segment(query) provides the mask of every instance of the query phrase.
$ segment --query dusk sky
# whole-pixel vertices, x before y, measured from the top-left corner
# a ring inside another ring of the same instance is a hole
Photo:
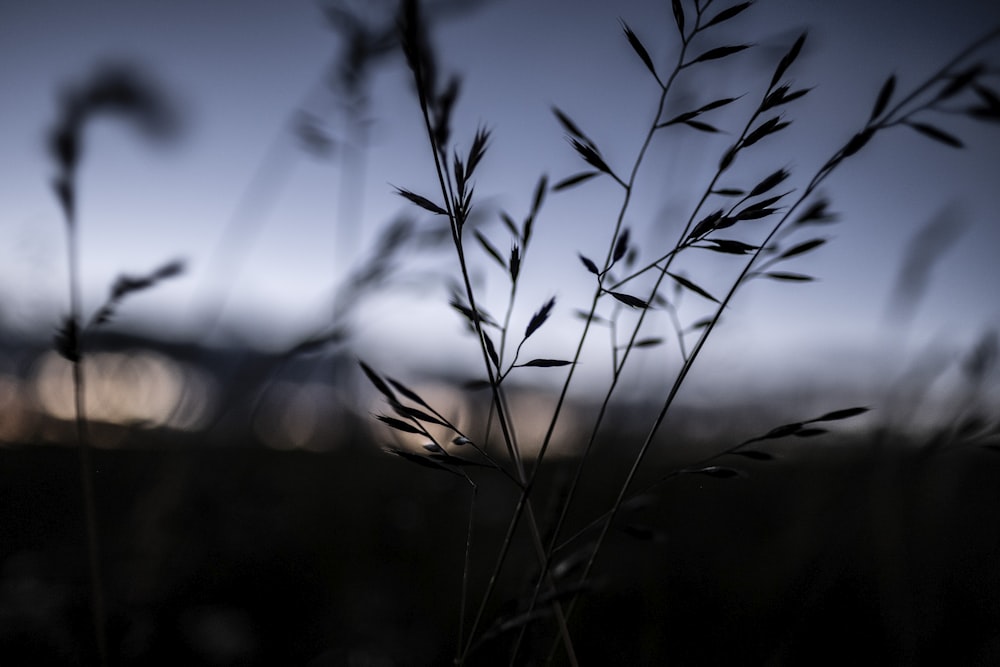
[[[99,62],[128,62],[144,68],[171,93],[184,125],[175,145],[154,146],[122,122],[101,122],[88,129],[79,183],[85,309],[95,310],[118,273],[142,274],[175,257],[188,261],[188,273],[124,304],[116,327],[151,321],[154,330],[198,338],[205,308],[222,307],[219,331],[273,350],[324,324],[333,287],[351,261],[365,256],[384,224],[402,213],[417,214],[423,226],[441,225],[394,194],[393,185],[434,196],[435,180],[417,106],[402,57],[394,52],[373,70],[370,141],[361,172],[343,180],[344,150],[321,159],[300,149],[287,127],[299,109],[319,117],[335,141],[343,132],[344,113],[322,85],[342,47],[318,3],[253,0],[82,3],[0,2],[0,239],[0,317],[9,328],[50,332],[66,307],[65,239],[60,212],[49,185],[55,170],[45,150],[45,134],[57,117],[58,90],[86,77]],[[932,120],[967,143],[958,151],[901,127],[883,135],[828,180],[824,188],[841,222],[813,231],[830,242],[781,268],[815,276],[813,284],[755,282],[742,290],[706,355],[737,373],[783,365],[792,373],[822,372],[853,353],[941,343],[966,350],[985,329],[1000,327],[1000,219],[1000,127],[950,116]],[[619,18],[628,23],[664,72],[676,56],[678,42],[669,2],[582,0],[492,0],[470,10],[444,10],[433,30],[443,70],[463,76],[453,139],[464,152],[479,124],[492,129],[492,141],[476,181],[483,232],[505,252],[511,243],[495,212],[502,208],[519,221],[528,210],[535,181],[545,172],[552,183],[584,169],[550,110],[561,107],[593,138],[614,168],[628,170],[655,109],[658,89],[623,35]],[[671,103],[678,113],[723,96],[758,99],[778,60],[804,28],[810,31],[806,48],[786,78],[813,91],[786,109],[790,128],[762,143],[733,173],[745,187],[781,166],[793,171],[788,185],[800,188],[823,162],[866,122],[884,78],[895,72],[898,94],[908,91],[965,45],[1000,23],[1000,3],[977,0],[954,2],[866,0],[762,0],[700,44],[755,43],[755,48],[682,75]],[[576,253],[603,260],[622,192],[605,178],[547,197],[527,263],[515,330],[551,295],[559,299],[552,319],[533,341],[531,356],[569,355],[581,325],[571,311],[586,306],[594,283]],[[643,260],[652,260],[674,239],[727,145],[726,137],[680,127],[661,133],[639,182],[639,194],[626,219]],[[477,357],[439,283],[382,294],[362,307],[354,327],[364,347],[385,358],[407,349],[427,367]],[[904,341],[884,316],[909,242],[933,221],[962,232],[938,255]],[[678,266],[714,294],[723,294],[726,276],[743,258],[714,256],[700,264],[694,253]],[[502,315],[508,286],[501,271],[478,249],[472,253],[489,310]],[[458,275],[452,255],[441,252],[413,266]],[[688,325],[708,312],[697,296],[687,293],[680,316]],[[245,240],[247,256],[221,255],[215,254],[222,238]],[[730,130],[747,111],[704,118]],[[224,236],[232,217],[247,230],[257,221],[261,232]],[[663,316],[651,323],[648,337],[670,332]],[[248,188],[255,191],[248,214],[238,207]],[[367,15],[381,25],[393,15],[375,10]],[[1000,63],[1000,43],[981,54]],[[339,211],[358,217],[337,230]],[[675,345],[642,354],[675,355]],[[264,163],[264,185],[251,184]]]

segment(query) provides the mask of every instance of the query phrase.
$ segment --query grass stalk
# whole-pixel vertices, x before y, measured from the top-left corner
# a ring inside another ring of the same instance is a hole
[[[88,81],[65,96],[59,110],[59,117],[48,136],[50,153],[57,171],[51,184],[64,219],[66,234],[69,311],[56,335],[56,351],[71,363],[74,404],[74,419],[79,458],[91,594],[91,613],[99,665],[109,665],[110,653],[107,638],[107,604],[102,572],[98,514],[94,478],[93,445],[89,434],[86,398],[86,379],[82,339],[87,328],[104,323],[112,317],[118,304],[129,294],[151,287],[159,281],[179,274],[184,269],[181,262],[170,262],[149,275],[138,277],[120,276],[111,289],[111,294],[89,322],[84,323],[80,264],[77,177],[84,146],[84,130],[94,116],[117,114],[127,116],[153,139],[169,139],[177,129],[177,119],[171,106],[158,88],[149,82],[142,73],[122,65],[107,65],[96,71]]]
[[[601,530],[581,575],[581,582],[586,581],[592,572],[597,556],[605,542],[616,517],[626,500],[633,481],[690,370],[719,321],[723,312],[738,291],[753,275],[751,271],[771,242],[797,210],[844,160],[863,148],[876,132],[899,126],[915,114],[930,108],[931,104],[926,104],[907,110],[907,106],[935,84],[947,79],[949,72],[986,44],[1000,37],[1000,29],[994,29],[964,49],[940,70],[929,77],[883,116],[886,120],[875,122],[876,115],[848,142],[833,154],[814,175],[799,197],[780,218],[751,256],[717,307],[707,326],[703,330],[691,352],[684,361],[667,395],[636,456],[609,512],[604,515]],[[566,614],[570,617],[578,600],[575,595],[567,605]],[[709,461],[735,450],[738,446],[706,459]],[[855,137],[865,137],[862,146]]]
[[[600,298],[608,291],[603,286],[603,282],[613,263],[613,255],[630,202],[635,183],[646,154],[658,130],[664,129],[663,116],[668,96],[676,79],[689,64],[686,59],[692,40],[703,30],[702,21],[708,2],[704,6],[696,5],[696,21],[689,34],[681,30],[681,47],[674,65],[665,82],[650,68],[660,89],[656,111],[631,168],[627,182],[623,184],[625,193],[616,220],[615,228],[586,320],[587,325],[581,335],[574,362],[578,360],[588,333],[588,328],[595,315]],[[635,347],[647,310],[643,309],[619,360],[616,342],[613,338],[613,371],[611,380],[598,410],[586,444],[577,464],[546,551],[543,572],[550,568],[554,550],[575,497],[587,462],[590,456],[631,352]],[[668,264],[680,251],[682,242],[723,170],[719,169],[699,201],[682,231],[674,250],[666,255]],[[556,407],[536,462],[535,471],[539,469],[559,417],[561,402]],[[667,270],[665,266],[646,303],[651,303]],[[755,113],[743,129],[740,139],[744,137],[759,114]],[[536,585],[528,611],[533,608],[541,588]],[[569,375],[565,383],[562,395],[566,395],[573,376]],[[515,645],[515,655],[524,635],[522,631]],[[687,356],[684,352],[683,341],[678,334],[683,357]],[[610,289],[615,289],[625,282],[621,280]],[[624,24],[627,34],[632,32]]]
[[[516,239],[509,261],[478,231],[474,232],[487,253],[511,274],[511,290],[501,325],[478,306],[463,235],[472,201],[471,177],[486,148],[489,132],[478,130],[467,158],[449,158],[450,115],[458,90],[457,79],[439,89],[433,53],[417,17],[416,0],[404,3],[402,18],[403,48],[416,83],[423,125],[432,153],[441,204],[403,189],[397,192],[422,208],[447,219],[462,281],[452,305],[465,315],[476,338],[491,394],[484,446],[476,450],[515,483],[517,499],[472,620],[467,624],[472,523],[468,530],[461,605],[462,620],[455,663],[464,665],[481,645],[501,632],[516,630],[509,661],[517,665],[529,624],[545,614],[535,609],[553,591],[552,609],[560,633],[550,658],[561,640],[571,664],[578,663],[567,625],[622,508],[635,494],[631,487],[695,363],[740,288],[754,278],[804,282],[812,277],[770,270],[787,259],[809,253],[827,241],[820,237],[785,247],[786,236],[806,225],[832,221],[825,199],[815,199],[818,188],[847,159],[864,149],[876,134],[892,127],[908,126],[942,143],[961,147],[961,141],[922,120],[924,112],[963,113],[941,102],[973,88],[984,105],[963,112],[989,121],[999,115],[992,90],[978,85],[985,67],[960,68],[973,53],[1000,35],[998,28],[979,39],[892,106],[895,78],[886,81],[865,124],[823,163],[800,191],[774,192],[791,174],[783,167],[746,189],[718,186],[743,151],[791,124],[784,117],[784,106],[808,93],[810,89],[793,90],[784,77],[800,54],[806,35],[801,35],[779,61],[758,103],[741,123],[682,226],[675,243],[653,261],[633,271],[629,233],[623,222],[633,202],[638,177],[655,136],[676,124],[711,134],[720,131],[699,116],[744,97],[721,98],[665,120],[667,98],[680,74],[740,52],[750,45],[717,46],[692,56],[694,39],[710,28],[733,18],[754,4],[747,1],[707,14],[712,0],[672,0],[671,4],[680,37],[680,49],[669,75],[662,76],[637,35],[622,21],[628,42],[655,79],[660,92],[655,113],[626,176],[620,176],[601,155],[593,141],[561,110],[553,109],[573,148],[594,171],[577,174],[550,188],[561,191],[597,176],[606,176],[623,188],[604,261],[600,266],[581,255],[584,266],[595,276],[595,288],[571,357],[518,363],[525,340],[548,318],[554,298],[535,314],[516,348],[509,337],[521,258],[516,241],[527,247],[528,221],[521,237],[507,215],[500,215]],[[654,304],[663,305],[677,340],[681,361],[621,483],[617,484],[610,508],[568,539],[562,537],[570,512],[578,503],[583,476],[634,350],[663,342],[664,338],[640,338]],[[610,326],[611,376],[583,447],[565,487],[559,483],[554,519],[543,534],[533,507],[534,493],[593,324],[598,320]],[[568,366],[537,451],[528,466],[520,447],[504,381],[515,367],[524,366]],[[541,568],[516,616],[500,620],[491,629],[480,631],[486,612],[511,555],[522,518]],[[687,277],[670,272],[675,259],[693,248],[746,257],[736,265],[721,301]],[[823,433],[824,428],[804,432],[803,424],[849,418],[868,408],[850,408],[772,430],[762,437],[737,444],[673,471],[642,491],[684,474],[701,473],[721,478],[744,475],[713,463],[756,440]],[[571,584],[552,575],[556,554],[597,527],[598,537],[586,547],[582,573]],[[715,303],[708,317],[684,329],[678,301],[687,290]],[[714,235],[742,221],[767,219],[757,245]],[[495,419],[513,469],[511,473],[485,453]],[[651,271],[657,271],[645,299],[618,290]],[[446,467],[468,464],[435,446],[431,459]],[[676,283],[676,298],[664,300],[659,293],[668,277]],[[632,308],[640,311],[628,330],[620,326],[620,316]],[[533,219],[547,187],[542,177],[529,220]],[[720,197],[727,203],[706,216],[707,205]],[[596,316],[603,301],[613,308],[610,318]],[[500,347],[495,347],[486,327],[500,330]],[[627,274],[619,278],[612,273],[624,257]],[[417,433],[424,433],[422,417],[410,415]],[[392,394],[377,377],[372,380],[393,402]],[[748,457],[767,461],[766,453],[747,451]],[[693,7],[693,21],[685,22],[685,7]],[[693,346],[684,336],[699,331]],[[469,444],[463,435],[454,444]],[[510,345],[513,359],[504,359]]]
[[[453,184],[444,167],[447,147],[441,140],[442,127],[446,135],[449,122],[447,106],[438,99],[437,117],[432,119],[430,96],[437,94],[427,76],[434,77],[432,57],[419,16],[416,2],[404,3],[404,13],[401,21],[404,49],[415,81],[424,128],[429,142],[440,192],[444,201],[443,213],[447,216],[467,302],[471,313],[470,321],[475,331],[492,396],[492,402],[505,445],[516,468],[521,486],[527,478],[520,452],[514,438],[500,384],[499,367],[495,374],[490,349],[472,284],[463,241],[463,231],[471,201],[472,190],[466,191],[467,179],[473,174],[475,165],[486,149],[488,133],[480,130],[473,144],[474,148],[466,166],[467,172],[456,177],[457,182]],[[560,629],[560,636],[571,664],[576,665],[575,653],[560,602],[552,601],[552,608]],[[545,555],[542,537],[529,501],[527,500],[531,538],[540,559]],[[470,631],[470,642],[458,662],[462,664],[471,647],[471,640],[481,619],[487,596],[485,596]],[[502,550],[506,554],[513,535],[513,523]],[[491,576],[491,588],[495,581],[495,576]]]
[[[72,371],[75,428],[79,458],[79,471],[84,512],[93,631],[99,664],[103,667],[109,665],[109,653],[107,640],[105,591],[102,572],[94,475],[93,450],[89,435],[86,408],[86,386],[78,324],[81,320],[81,293],[78,233],[75,207],[66,205],[64,212],[67,235],[67,252],[69,311],[68,321],[64,325]],[[75,184],[69,173],[65,184],[70,201],[75,200]]]
[[[459,626],[454,663],[457,665],[461,663],[464,646],[466,609],[468,599],[469,581],[472,565],[471,556],[473,540],[473,534],[478,488],[474,481],[466,474],[466,478],[471,487],[471,495],[469,507],[469,516],[466,534],[466,539],[461,586],[461,592],[459,610]]]

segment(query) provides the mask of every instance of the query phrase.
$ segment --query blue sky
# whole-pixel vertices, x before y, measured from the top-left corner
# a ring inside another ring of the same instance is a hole
[[[45,131],[56,118],[56,91],[110,58],[142,64],[172,92],[186,123],[177,146],[151,147],[127,127],[108,122],[91,127],[80,181],[83,270],[86,308],[96,308],[116,274],[142,273],[176,256],[188,259],[189,274],[125,305],[118,326],[150,322],[161,332],[198,338],[205,308],[221,308],[220,330],[241,340],[276,349],[324,322],[332,289],[350,261],[364,254],[383,223],[412,208],[392,192],[395,185],[432,195],[434,184],[416,106],[401,57],[388,58],[373,76],[371,141],[361,180],[346,181],[360,219],[337,226],[344,194],[341,152],[320,160],[295,149],[283,128],[300,107],[325,115],[330,99],[315,93],[340,45],[315,3],[222,0],[211,3],[180,0],[172,2],[0,3],[0,88],[4,106],[0,131],[0,314],[11,328],[51,330],[66,305],[63,227],[47,182],[54,171],[43,151]],[[1000,326],[998,300],[1000,128],[948,119],[943,124],[970,144],[960,152],[901,129],[879,139],[826,184],[841,223],[818,231],[831,242],[786,268],[817,276],[815,284],[754,283],[741,294],[706,353],[705,364],[766,383],[771,374],[827,372],[847,359],[933,343],[965,348],[985,329]],[[435,30],[443,67],[465,77],[456,115],[455,142],[466,148],[477,125],[490,126],[494,138],[477,180],[485,233],[502,249],[510,244],[494,212],[500,207],[521,218],[540,173],[555,181],[582,168],[549,109],[556,104],[580,123],[614,165],[630,165],[658,93],[622,34],[619,17],[630,24],[659,65],[676,54],[676,34],[667,2],[501,0],[443,21]],[[802,180],[864,123],[885,76],[896,72],[900,90],[907,89],[1000,18],[996,4],[969,0],[945,3],[879,1],[764,0],[718,32],[718,40],[755,41],[758,47],[708,70],[708,79],[680,79],[677,108],[722,96],[759,93],[775,63],[803,28],[811,29],[807,48],[789,78],[814,90],[787,112],[794,124],[743,164],[749,181],[784,165]],[[533,356],[565,356],[580,327],[570,312],[586,303],[593,284],[575,254],[603,257],[620,196],[616,187],[597,181],[548,198],[526,268],[527,285],[514,320],[524,322],[550,295],[559,298],[553,319],[533,340]],[[447,304],[443,287],[396,288],[364,305],[355,324],[363,349],[387,359],[406,355],[425,366],[448,366],[477,356]],[[627,221],[646,258],[676,232],[669,222],[687,214],[726,141],[683,129],[656,142]],[[927,291],[904,338],[885,323],[884,311],[909,240],[928,222],[942,215],[965,230],[937,263]],[[276,194],[240,264],[212,270],[215,249],[262,162],[275,171]],[[475,254],[487,304],[499,314],[507,286],[486,257]],[[689,262],[682,267],[714,292],[723,289],[728,264]],[[454,274],[454,260],[441,253],[417,265]],[[689,294],[681,316],[690,323],[705,311]],[[648,357],[668,365],[674,346]],[[662,315],[647,335],[670,332]],[[324,115],[336,136],[342,116]]]

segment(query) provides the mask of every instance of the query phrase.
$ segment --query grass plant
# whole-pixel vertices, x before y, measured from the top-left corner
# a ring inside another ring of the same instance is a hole
[[[92,445],[88,430],[84,339],[87,331],[111,321],[124,298],[183,273],[183,262],[171,261],[143,276],[122,275],[114,283],[106,300],[89,319],[84,320],[81,287],[77,175],[83,152],[84,131],[88,125],[101,116],[118,115],[132,121],[150,137],[161,139],[169,138],[177,129],[176,116],[163,93],[141,73],[129,67],[111,64],[100,67],[82,85],[66,91],[59,112],[59,116],[49,135],[49,149],[57,170],[52,184],[64,217],[66,234],[69,311],[57,333],[55,343],[57,351],[72,364],[72,371],[76,435],[80,456],[80,478],[84,511],[91,592],[91,609],[96,651],[100,665],[109,665],[109,652],[106,629],[107,615],[101,561]]]
[[[444,77],[416,0],[403,1],[399,23],[403,49],[412,75],[438,190],[434,195],[397,187],[397,193],[427,213],[448,220],[458,275],[450,303],[465,321],[479,351],[490,410],[480,438],[462,431],[408,386],[362,363],[363,371],[393,410],[377,418],[389,428],[428,439],[422,452],[391,450],[414,465],[463,476],[474,490],[478,474],[501,474],[518,499],[481,591],[470,591],[471,522],[467,543],[455,664],[475,664],[478,651],[505,639],[511,665],[547,658],[538,636],[552,630],[556,638],[549,660],[561,649],[568,664],[578,664],[571,623],[581,595],[593,594],[597,563],[624,508],[651,488],[636,489],[636,480],[694,366],[739,291],[757,280],[806,284],[813,276],[786,269],[787,261],[819,251],[828,240],[819,231],[837,220],[820,186],[887,132],[908,131],[951,149],[964,145],[947,125],[954,115],[994,123],[1000,120],[996,67],[979,60],[985,49],[1000,40],[1000,28],[993,28],[909,90],[902,90],[895,76],[887,76],[867,112],[867,118],[811,173],[795,174],[786,160],[774,160],[771,169],[757,175],[742,166],[744,155],[760,152],[791,123],[795,103],[811,91],[791,82],[807,37],[805,32],[792,42],[759,87],[696,103],[680,114],[667,113],[681,78],[708,80],[752,45],[713,42],[716,26],[738,22],[754,3],[742,2],[721,7],[711,0],[671,0],[678,46],[672,63],[654,61],[641,36],[622,20],[624,37],[647,72],[657,99],[633,160],[623,166],[612,163],[569,111],[553,107],[553,114],[585,169],[550,185],[546,175],[539,178],[523,222],[500,214],[510,239],[503,245],[466,224],[474,204],[476,170],[487,156],[492,133],[479,128],[463,152],[452,138],[452,117],[461,87],[459,77]],[[547,196],[608,179],[621,191],[617,215],[608,222],[608,242],[602,259],[580,255],[581,273],[593,282],[592,298],[581,310],[582,332],[563,358],[531,357],[531,336],[545,325],[558,305],[553,297],[540,305],[528,321],[517,326],[512,319],[523,267]],[[609,508],[568,537],[568,518],[579,500],[581,481],[626,370],[638,349],[664,344],[672,338],[681,359],[622,479],[613,482]],[[674,242],[657,248],[638,248],[626,223],[649,152],[685,131],[716,135],[724,131],[732,138],[688,215],[676,221]],[[612,375],[566,487],[539,489],[540,474],[587,342],[602,327],[609,332]],[[766,446],[775,439],[820,436],[830,424],[862,415],[870,406],[831,406],[826,413],[790,422],[678,468],[652,485],[693,474],[722,481],[747,477],[747,470],[773,460]],[[525,455],[508,397],[510,377],[526,368],[560,369],[565,375],[545,434],[532,461]],[[525,539],[538,564],[514,610],[488,621],[495,592],[518,539]],[[472,278],[474,257],[481,252],[486,261],[500,265],[510,282],[504,317],[493,318]],[[674,267],[679,258],[707,252],[731,259],[727,290],[714,295],[701,280]],[[709,316],[693,319],[681,303],[692,298],[708,303]],[[548,498],[557,498],[561,506],[544,525],[535,507]],[[651,314],[665,312],[671,330],[650,331]],[[498,430],[505,457],[490,455],[490,435]],[[451,442],[432,436],[430,426],[451,430]],[[639,263],[639,250],[656,258]]]
[[[793,122],[792,112],[811,89],[793,83],[808,35],[798,35],[758,83],[675,110],[690,82],[715,81],[718,71],[740,58],[752,44],[717,42],[718,26],[738,24],[755,7],[752,1],[720,5],[717,0],[672,0],[672,61],[660,62],[647,47],[649,37],[621,20],[622,37],[646,75],[653,102],[631,159],[618,163],[599,147],[605,144],[563,107],[552,107],[553,120],[582,164],[581,171],[554,180],[542,172],[524,198],[524,216],[499,212],[503,238],[474,223],[478,170],[488,159],[495,132],[481,126],[466,143],[453,138],[453,123],[462,88],[461,78],[444,73],[418,0],[401,0],[396,29],[371,24],[332,1],[325,12],[347,46],[336,84],[346,103],[343,146],[326,134],[320,116],[299,115],[298,136],[316,153],[344,147],[339,228],[360,217],[371,71],[399,42],[412,78],[436,192],[394,189],[421,213],[445,221],[454,262],[449,305],[463,323],[478,357],[480,378],[459,389],[474,399],[486,396],[471,427],[400,379],[361,360],[359,369],[389,407],[374,417],[379,426],[419,440],[421,447],[389,446],[386,451],[415,469],[455,476],[468,490],[454,626],[453,664],[532,664],[591,664],[577,630],[588,604],[600,605],[604,593],[601,566],[620,531],[633,549],[664,541],[656,529],[627,520],[630,510],[677,479],[697,479],[709,486],[752,478],[778,457],[771,447],[777,440],[818,437],[879,405],[833,405],[694,456],[666,472],[649,464],[654,449],[675,443],[664,427],[702,354],[737,295],[754,282],[809,283],[814,276],[788,268],[792,261],[824,250],[827,228],[838,220],[822,187],[859,153],[877,150],[877,138],[896,130],[935,142],[947,151],[964,145],[949,123],[955,118],[1000,123],[999,68],[981,57],[1000,40],[1000,27],[992,29],[907,90],[889,75],[860,115],[863,121],[811,172],[791,169],[789,156],[769,157],[767,146]],[[129,121],[155,140],[175,136],[178,120],[162,91],[141,72],[110,64],[66,92],[47,138],[55,172],[52,185],[65,223],[69,306],[55,337],[55,348],[72,366],[75,427],[85,528],[94,650],[101,666],[118,661],[109,639],[92,436],[87,407],[87,336],[115,318],[124,301],[184,272],[184,262],[171,260],[143,274],[119,276],[103,303],[90,310],[83,304],[78,183],[86,130],[97,119],[111,115]],[[561,355],[535,353],[538,335],[565,306],[555,297],[545,297],[519,320],[528,262],[535,262],[537,234],[546,224],[546,203],[604,180],[618,195],[601,255],[579,253],[578,279],[590,285],[590,300],[575,305],[581,330]],[[654,152],[668,150],[681,133],[729,138],[688,212],[672,221],[674,235],[655,248],[638,244],[629,225]],[[330,318],[274,363],[347,342],[359,305],[394,279],[397,266],[422,245],[415,222],[407,218],[387,227],[333,297]],[[602,461],[617,397],[646,347],[675,348],[676,362],[646,422],[637,425],[635,442],[621,443],[622,468],[591,474]],[[985,333],[960,365],[964,392],[951,420],[936,434],[926,452],[952,451],[951,442],[997,451],[998,426],[979,402],[986,376],[997,367],[997,334]],[[215,256],[214,267],[225,280],[238,271],[250,242],[259,229],[260,206],[271,201],[288,169],[283,134],[253,180]],[[553,475],[552,450],[587,351],[604,335],[610,377],[582,426],[574,456]],[[526,442],[528,429],[515,407],[513,385],[530,373],[559,374],[552,409],[539,442]],[[494,542],[483,548],[482,496],[500,486],[510,509]],[[722,292],[687,259],[707,254],[728,262]],[[477,280],[480,264],[501,272],[506,295],[495,304]],[[201,325],[210,330],[218,324],[224,292]],[[880,552],[888,564],[903,557],[886,538]],[[889,498],[882,521],[893,520]],[[350,244],[342,228],[337,244]],[[515,599],[497,601],[514,588]]]

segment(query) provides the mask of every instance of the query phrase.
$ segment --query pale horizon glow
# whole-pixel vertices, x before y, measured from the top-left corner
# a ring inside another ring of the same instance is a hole
[[[289,144],[276,158],[291,163],[238,271],[221,278],[208,263],[255,170],[298,110],[329,109],[330,99],[314,94],[339,43],[315,6],[283,7],[264,2],[223,2],[205,10],[200,3],[99,8],[31,3],[0,9],[0,40],[7,55],[0,70],[7,108],[0,132],[6,158],[0,170],[4,246],[0,253],[0,318],[19,332],[52,331],[66,304],[63,228],[48,182],[53,171],[43,151],[43,135],[54,119],[57,88],[85,76],[94,63],[113,55],[145,65],[173,92],[188,122],[183,143],[155,151],[121,123],[102,122],[89,133],[80,186],[82,254],[86,308],[95,309],[118,273],[142,274],[174,257],[188,258],[190,273],[126,302],[115,325],[201,340],[200,314],[222,302],[216,336],[278,351],[325,323],[335,282],[345,276],[348,263],[366,255],[381,225],[401,214],[418,214],[420,226],[437,224],[392,193],[394,185],[433,195],[434,182],[405,68],[397,55],[374,73],[371,112],[374,122],[360,187],[342,190],[342,152],[327,160],[308,157]],[[984,330],[1000,327],[1000,309],[992,295],[1000,281],[995,264],[999,128],[941,121],[970,144],[959,152],[902,130],[879,141],[829,181],[826,189],[843,221],[819,233],[830,240],[823,249],[786,267],[818,276],[812,284],[753,283],[740,294],[705,355],[723,369],[746,363],[751,378],[779,363],[803,375],[837,370],[831,359],[899,354],[904,360],[933,344],[966,350]],[[659,64],[669,61],[676,44],[667,4],[635,0],[623,3],[515,1],[494,3],[443,22],[434,30],[444,70],[465,77],[455,121],[455,145],[465,148],[477,124],[491,127],[494,136],[476,184],[486,233],[503,250],[510,244],[495,211],[501,207],[519,221],[542,172],[553,182],[582,169],[549,110],[555,104],[579,121],[616,166],[629,164],[656,97],[648,74],[622,36],[619,17],[631,24]],[[988,25],[1000,21],[1000,11],[983,3],[913,3],[902,13],[893,3],[763,0],[720,34],[758,46],[711,76],[705,91],[692,80],[680,81],[681,105],[724,94],[754,96],[776,61],[802,28],[810,28],[809,47],[790,78],[815,90],[787,113],[794,124],[745,167],[748,175],[788,166],[798,186],[865,118],[884,78],[896,72],[901,87],[913,85]],[[531,356],[564,356],[580,328],[571,311],[586,305],[592,285],[576,254],[603,256],[620,192],[598,181],[549,197],[538,222],[515,322],[516,331],[549,296],[558,296],[557,311],[532,342]],[[379,295],[364,303],[354,323],[360,352],[382,361],[420,366],[478,364],[477,354],[439,284]],[[646,189],[626,220],[651,257],[656,243],[677,233],[660,222],[684,217],[725,141],[690,131],[660,141],[642,178]],[[966,230],[940,259],[904,337],[886,325],[884,312],[908,242],[921,227],[949,205]],[[485,299],[494,313],[504,311],[506,286],[499,271],[482,253],[474,255]],[[343,198],[355,194],[362,223],[337,223]],[[677,357],[673,344],[642,353],[664,369]],[[419,266],[455,275],[455,261],[440,252]],[[697,320],[705,306],[687,294],[685,321]],[[338,138],[344,118],[333,114],[326,129]],[[725,285],[710,276],[700,280],[714,292]],[[694,277],[705,266],[691,261],[682,267]]]

